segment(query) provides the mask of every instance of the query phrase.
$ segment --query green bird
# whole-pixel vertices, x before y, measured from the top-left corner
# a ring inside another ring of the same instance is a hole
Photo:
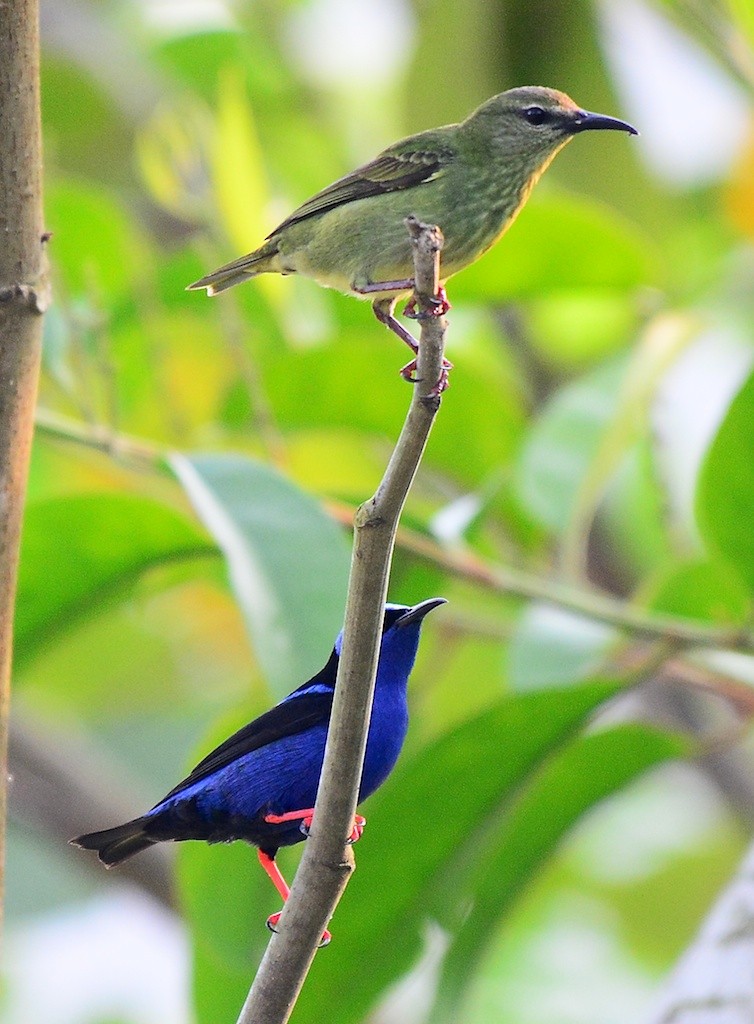
[[[410,135],[387,148],[372,161],[334,182],[298,207],[268,237],[258,249],[223,266],[187,287],[191,290],[205,289],[212,296],[262,273],[301,274],[321,284],[361,298],[371,298],[374,315],[417,353],[418,343],[394,316],[396,303],[413,295],[413,254],[404,219],[410,215],[440,227],[445,239],[441,263],[441,288],[433,310],[439,316],[449,309],[444,287],[447,279],[479,258],[506,232],[526,201],[532,189],[555,155],[577,134],[591,130],[617,130],[638,134],[630,124],[615,118],[583,110],[563,92],[541,87],[518,87],[490,98],[461,122]],[[405,378],[413,381],[416,364],[414,359],[400,371]],[[447,365],[437,386],[438,394],[447,384]],[[411,301],[403,313],[416,317]]]

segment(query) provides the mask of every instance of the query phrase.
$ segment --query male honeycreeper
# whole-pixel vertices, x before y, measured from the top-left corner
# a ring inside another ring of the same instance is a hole
[[[190,285],[188,289],[206,289],[210,296],[262,273],[301,274],[343,292],[372,300],[374,314],[417,353],[417,342],[394,316],[395,304],[413,292],[413,256],[404,220],[410,214],[441,228],[444,238],[440,276],[442,285],[432,311],[439,316],[449,308],[444,287],[448,278],[479,258],[508,229],[551,160],[576,134],[591,130],[618,130],[638,134],[630,124],[615,118],[585,111],[563,92],[541,87],[522,87],[509,90],[487,100],[463,121],[412,135],[393,144],[371,161],[316,194],[291,213],[256,250],[225,265]],[[414,380],[414,359],[400,371],[406,379]],[[403,315],[417,316],[410,301]],[[437,389],[446,387],[447,365]]]
[[[279,848],[305,840],[312,822],[342,642],[342,631],[324,668],[266,713],[246,725],[205,757],[189,775],[143,816],[113,828],[80,836],[70,841],[79,848],[96,850],[101,862],[110,867],[158,842],[197,839],[213,843],[243,840],[258,847],[259,860],[285,902],[290,891],[274,860]],[[446,599],[432,598],[410,607],[391,603],[385,606],[375,690],[358,801],[363,801],[385,781],[397,761],[408,727],[407,683],[416,655],[423,618]],[[359,839],[366,821],[357,815],[349,842]],[[280,915],[275,913],[266,922],[273,929]],[[330,940],[329,932],[324,934],[323,945]]]

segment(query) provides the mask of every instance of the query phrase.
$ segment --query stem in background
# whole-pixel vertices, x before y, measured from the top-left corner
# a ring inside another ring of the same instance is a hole
[[[754,651],[754,634],[749,628],[711,624],[655,612],[594,589],[563,583],[510,566],[487,562],[470,550],[443,546],[427,534],[402,526],[397,531],[396,542],[399,548],[435,564],[450,574],[477,584],[495,592],[548,603],[648,639],[655,637],[682,641],[692,646],[717,647],[747,653]],[[150,443],[120,434],[113,436],[105,428],[95,429],[46,410],[37,412],[37,430],[49,436],[98,450],[109,455],[133,462],[137,467],[158,470],[164,466],[164,453]],[[325,503],[329,513],[347,528],[353,527],[355,514],[352,506],[332,500]]]
[[[41,349],[42,316],[48,300],[44,253],[39,86],[38,0],[6,0],[0,6],[0,239],[0,459],[0,901],[2,896],[6,809],[7,743],[12,647],[12,628],[22,513],[28,468]]]
[[[353,854],[344,844],[351,831],[356,806],[378,660],[382,622],[396,531],[403,506],[419,465],[441,399],[431,393],[441,373],[444,350],[445,319],[431,316],[422,320],[416,383],[405,424],[376,494],[357,510],[354,525],[354,545],[345,616],[344,635],[326,751],[316,806],[315,822],[280,920],[279,933],[272,937],[237,1024],[283,1024],[289,1019],[322,934],[354,868]],[[438,229],[408,217],[407,224],[414,248],[416,292],[421,310],[426,312],[439,285],[439,254],[443,239]]]

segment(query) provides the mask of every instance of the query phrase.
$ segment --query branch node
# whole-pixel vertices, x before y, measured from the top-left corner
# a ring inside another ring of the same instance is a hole
[[[11,303],[22,308],[27,308],[38,314],[43,314],[49,306],[49,293],[47,288],[39,289],[31,284],[16,283],[0,287],[0,303]]]
[[[424,408],[434,414],[439,410],[441,403],[441,396],[438,394],[431,394],[429,395],[421,396],[419,400]]]

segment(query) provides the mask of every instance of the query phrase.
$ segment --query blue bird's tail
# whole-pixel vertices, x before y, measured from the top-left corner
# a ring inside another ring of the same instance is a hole
[[[84,849],[97,851],[99,860],[109,868],[138,853],[156,842],[148,836],[144,830],[145,818],[138,818],[121,825],[105,830],[82,835],[69,841],[72,845]]]

